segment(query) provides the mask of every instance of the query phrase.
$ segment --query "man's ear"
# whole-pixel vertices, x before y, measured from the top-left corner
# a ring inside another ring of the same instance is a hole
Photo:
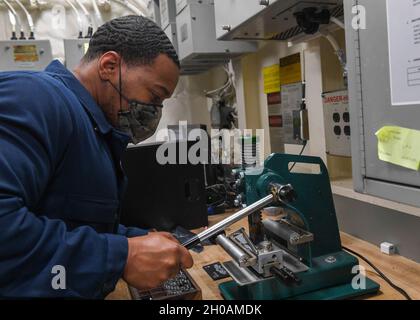
[[[119,76],[119,68],[121,61],[121,57],[117,52],[113,51],[108,51],[101,56],[98,60],[98,67],[99,77],[104,81],[110,81],[114,83],[118,82]]]

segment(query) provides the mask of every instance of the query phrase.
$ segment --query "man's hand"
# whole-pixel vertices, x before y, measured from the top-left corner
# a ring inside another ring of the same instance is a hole
[[[139,289],[151,289],[161,284],[165,281],[176,276],[181,268],[191,268],[193,264],[193,260],[188,250],[179,244],[179,243],[171,234],[162,232],[152,232],[145,236],[132,238],[128,238],[128,256],[126,266],[124,270],[123,277],[126,282],[132,286]]]

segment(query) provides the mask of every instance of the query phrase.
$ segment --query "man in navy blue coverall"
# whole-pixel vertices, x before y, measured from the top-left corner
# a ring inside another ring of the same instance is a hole
[[[90,41],[89,49],[77,68],[71,72],[55,60],[42,72],[0,72],[0,297],[12,298],[31,297],[103,298],[114,289],[118,280],[123,277],[130,285],[142,289],[151,288],[176,275],[181,267],[190,268],[193,263],[191,256],[170,234],[123,227],[118,223],[120,203],[126,181],[120,165],[120,158],[129,140],[140,141],[147,136],[121,129],[122,114],[142,114],[143,106],[161,108],[163,101],[173,93],[179,78],[179,62],[173,46],[162,30],[149,20],[138,16],[127,16],[110,21],[99,28]],[[65,273],[65,282],[54,286],[55,269]],[[143,125],[149,136],[154,129]],[[136,113],[127,112],[135,105]]]

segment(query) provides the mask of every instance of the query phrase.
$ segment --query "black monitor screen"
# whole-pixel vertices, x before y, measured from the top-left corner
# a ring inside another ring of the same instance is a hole
[[[160,231],[170,231],[179,226],[189,229],[193,229],[206,226],[208,222],[206,204],[205,181],[204,183],[205,168],[203,164],[192,165],[187,160],[187,164],[159,164],[156,158],[157,151],[162,143],[155,143],[129,147],[123,157],[122,164],[128,179],[128,186],[124,196],[121,215],[121,224],[128,226],[134,226],[142,228],[154,228]],[[179,144],[185,142],[170,142],[176,145],[177,155],[178,157]],[[189,147],[195,142],[187,142]]]

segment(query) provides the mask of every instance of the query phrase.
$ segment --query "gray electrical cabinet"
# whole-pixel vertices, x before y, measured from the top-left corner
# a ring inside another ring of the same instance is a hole
[[[191,4],[214,4],[214,0],[176,0],[176,13],[177,15],[186,7]]]
[[[72,70],[80,63],[80,61],[87,51],[88,49],[90,39],[84,38],[86,39],[64,39],[65,67],[66,65],[67,69]]]
[[[215,65],[225,63],[230,59],[246,53],[255,52],[258,46],[254,43],[245,41],[220,41],[216,40],[215,22],[214,5],[205,3],[199,4],[191,3],[180,12],[176,18],[176,22],[178,39],[178,52],[181,62],[192,64],[190,63],[205,65]]]
[[[215,0],[216,20],[216,32],[217,38],[221,39],[226,37],[232,31],[251,18],[260,14],[263,10],[267,8],[267,5],[264,5],[262,1],[244,0],[240,1],[230,0]],[[279,0],[271,0],[270,3],[271,5]],[[251,36],[256,36],[255,33]]]
[[[352,153],[354,186],[356,191],[420,207],[420,172],[388,161],[380,160],[384,149],[378,145],[378,138],[375,133],[387,126],[416,130],[420,130],[420,2],[416,0],[344,0],[344,6],[346,25],[346,42],[348,62],[350,112],[352,131]],[[419,147],[420,141],[405,141],[400,151],[398,137],[393,133],[380,143],[395,143],[395,148],[391,153],[397,157],[411,157],[411,149]],[[355,12],[359,12],[360,16],[356,16]]]
[[[159,5],[159,0],[149,0],[147,4],[147,17],[155,22],[156,22],[157,25],[161,26],[161,21]]]
[[[11,71],[24,70],[41,71],[53,60],[51,45],[49,40],[8,40],[4,41],[0,41],[0,71]]]
[[[318,9],[328,9],[332,16],[338,17],[342,15],[342,0],[272,0],[268,1],[250,0],[214,0],[216,16],[216,32],[217,38],[223,40],[246,39],[265,39],[286,40],[303,32],[298,25],[294,16],[296,12],[301,11],[306,8],[312,7]]]
[[[208,65],[189,63],[185,61],[180,61],[181,67],[181,75],[192,75],[201,73],[206,71],[209,67]],[[178,39],[177,35],[176,24],[174,23],[170,23],[164,30],[165,33],[168,37],[172,43],[176,51],[178,52]]]
[[[175,23],[176,11],[175,0],[160,0],[159,3],[160,16],[160,20],[161,28],[164,29],[171,23]]]

